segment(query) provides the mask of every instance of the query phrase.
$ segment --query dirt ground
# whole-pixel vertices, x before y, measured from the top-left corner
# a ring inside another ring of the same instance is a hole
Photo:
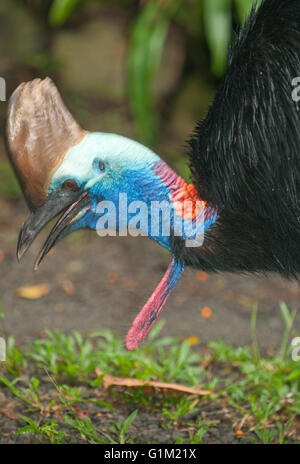
[[[42,264],[37,273],[32,270],[34,260],[48,232],[43,231],[19,265],[15,254],[18,232],[28,212],[23,200],[11,202],[0,199],[0,250],[0,286],[1,306],[5,313],[5,336],[13,335],[18,343],[37,337],[46,329],[57,329],[67,332],[74,329],[83,333],[108,328],[124,337],[133,319],[153,290],[168,266],[170,258],[156,243],[147,238],[98,237],[96,232],[88,231],[73,235],[61,242]],[[288,282],[277,276],[240,276],[227,274],[204,276],[188,268],[160,315],[166,322],[162,335],[185,337],[196,336],[203,342],[218,338],[235,345],[251,344],[250,329],[250,316],[253,305],[257,302],[259,309],[257,325],[260,348],[265,352],[279,348],[284,326],[279,307],[280,302],[284,301],[290,309],[299,307],[300,286],[295,282]],[[15,293],[20,286],[42,284],[49,284],[50,290],[48,294],[36,300],[19,299]],[[205,318],[204,306],[212,309],[211,317]],[[295,321],[295,330],[300,331],[300,312]]]
[[[150,413],[148,409],[142,406],[135,420],[130,429],[130,436],[134,441],[135,444],[174,444],[177,439],[184,438],[188,438],[189,427],[184,424],[184,422],[200,415],[200,411],[182,416],[180,421],[174,427],[163,428],[164,418],[159,410]],[[221,401],[217,401],[213,404],[201,404],[201,411],[208,419],[217,420],[221,422],[217,427],[211,427],[206,437],[206,442],[213,444],[241,444],[245,441],[236,435],[232,428],[232,407],[224,408]],[[101,396],[102,400],[107,400],[114,406],[114,412],[113,416],[105,407],[90,404],[88,414],[97,433],[101,436],[101,432],[106,431],[109,433],[109,427],[116,422],[122,423],[135,408],[133,405],[129,404],[121,406],[117,393],[113,402],[111,396],[107,398]],[[0,415],[0,426],[1,430],[0,439],[0,444],[44,444],[48,442],[45,439],[31,433],[17,435],[13,433],[17,428],[24,426],[24,421],[16,417],[12,419]],[[70,444],[86,444],[85,440],[77,434],[63,421],[60,425],[60,430],[64,431],[68,437],[64,442]],[[10,397],[8,400],[13,405],[13,414],[23,413],[22,406],[18,400],[14,400]],[[46,395],[49,394],[49,381],[42,385]],[[77,404],[78,409],[86,414],[86,404]],[[37,421],[39,420],[39,414],[35,413],[30,416]],[[89,392],[89,397],[92,397],[94,392]],[[153,405],[158,399],[153,397]],[[82,387],[81,391],[86,391]]]

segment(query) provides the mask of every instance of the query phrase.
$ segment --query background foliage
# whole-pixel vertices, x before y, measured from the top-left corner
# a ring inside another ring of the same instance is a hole
[[[130,49],[128,59],[128,94],[132,112],[142,138],[147,143],[152,144],[156,141],[157,129],[157,121],[155,115],[155,96],[153,92],[153,82],[161,57],[166,38],[171,22],[178,22],[185,29],[187,34],[200,36],[203,29],[211,57],[211,71],[215,77],[220,77],[225,73],[228,47],[230,41],[233,22],[243,23],[255,1],[253,0],[149,0],[140,2],[136,16],[132,22],[130,37]],[[48,20],[50,25],[54,27],[60,27],[74,14],[91,2],[106,2],[106,0],[53,0],[49,10]],[[126,5],[135,4],[138,2],[127,0],[119,0],[119,4]]]
[[[112,131],[137,139],[156,150],[184,176],[188,173],[183,156],[183,144],[190,134],[197,119],[203,118],[213,98],[215,90],[226,69],[227,53],[233,30],[237,31],[255,2],[254,0],[2,0],[0,6],[0,73],[7,81],[8,95],[24,80],[48,76],[53,78],[64,95],[65,100],[82,125],[92,130]],[[7,163],[4,147],[0,140],[0,195],[14,197],[19,195],[18,187]],[[5,119],[5,105],[0,105],[0,124]]]

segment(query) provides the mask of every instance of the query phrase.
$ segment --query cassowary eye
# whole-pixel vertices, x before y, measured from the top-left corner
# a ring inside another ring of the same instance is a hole
[[[102,170],[102,173],[105,169],[105,165],[103,161],[100,161],[99,164],[99,168],[101,172]]]
[[[70,179],[69,179],[65,181],[64,181],[62,185],[63,185],[64,188],[70,190],[74,191],[78,189],[78,185],[77,184],[74,180]]]

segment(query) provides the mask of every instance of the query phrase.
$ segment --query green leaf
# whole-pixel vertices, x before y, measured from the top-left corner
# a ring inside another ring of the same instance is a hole
[[[110,404],[101,400],[86,399],[88,400],[85,400],[89,403],[97,404],[99,406],[105,407],[109,409],[112,412],[114,412],[114,407]]]
[[[33,432],[36,430],[30,425],[26,425],[28,426],[25,426],[21,428],[20,428],[13,433],[17,434],[21,434]]]
[[[228,48],[231,37],[232,18],[231,9],[231,0],[203,0],[204,12],[204,26],[207,40],[211,55],[211,62],[212,72],[219,77],[223,75],[226,69]]]
[[[298,379],[300,379],[300,369],[298,370],[293,371],[290,375],[289,375],[287,379],[288,381],[292,381],[296,379],[300,380]]]
[[[253,7],[256,3],[258,7],[261,2],[261,0],[235,0],[235,7],[236,7],[240,23],[243,24],[245,21],[252,7]]]
[[[32,377],[31,381],[33,390],[36,392],[38,391],[38,388],[40,383],[39,379],[35,378],[37,377]]]
[[[60,26],[65,23],[66,19],[67,20],[74,10],[79,2],[79,0],[53,0],[49,13],[49,18],[48,18],[50,25],[55,26]]]
[[[288,342],[289,338],[294,322],[297,313],[296,309],[291,312],[289,310],[287,306],[284,302],[280,302],[280,308],[281,312],[285,325],[285,330],[283,335],[282,344],[281,342],[280,357],[281,361],[283,361],[287,353],[288,349]]]
[[[29,400],[21,394],[19,392],[13,385],[10,381],[2,376],[0,376],[0,382],[4,383],[11,391],[14,395],[20,399],[28,404],[31,404],[31,401]]]
[[[148,2],[133,25],[131,32],[130,47],[128,61],[128,89],[130,106],[140,135],[144,142],[150,145],[154,145],[157,138],[157,124],[155,112],[155,98],[153,94],[153,84],[160,62],[166,38],[170,23],[182,0],[166,0],[163,2],[160,0],[153,0]]]
[[[138,410],[134,410],[126,419],[123,424],[124,431],[127,431],[132,422],[134,421],[138,413]]]
[[[251,314],[251,318],[250,325],[251,331],[252,345],[253,351],[254,361],[258,363],[260,359],[260,355],[258,342],[257,337],[257,320],[258,306],[259,305],[255,304],[252,310]]]
[[[291,326],[292,316],[287,306],[284,302],[281,302],[280,304],[280,308],[283,319],[286,326],[287,327]]]

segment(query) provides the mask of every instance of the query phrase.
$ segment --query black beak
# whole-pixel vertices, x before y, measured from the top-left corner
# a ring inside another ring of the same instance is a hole
[[[39,207],[31,213],[24,223],[19,235],[17,250],[17,257],[19,262],[38,234],[46,224],[60,213],[65,210],[64,214],[60,218],[52,229],[36,261],[34,269],[36,269],[42,260],[50,250],[62,237],[66,235],[68,229],[72,221],[79,213],[82,209],[88,205],[89,201],[88,191],[82,192],[67,190],[63,188],[49,195],[48,199],[43,205]]]

